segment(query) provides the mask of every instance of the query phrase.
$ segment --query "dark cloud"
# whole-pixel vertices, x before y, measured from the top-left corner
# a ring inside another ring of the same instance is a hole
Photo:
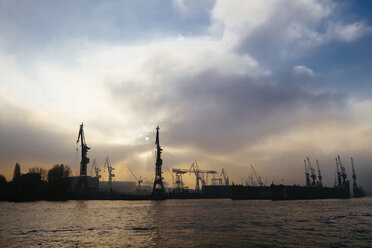
[[[299,85],[296,80],[302,80],[299,76],[288,78],[286,82],[274,82],[268,77],[264,79],[257,79],[246,76],[223,76],[214,70],[209,70],[192,77],[184,77],[175,82],[165,82],[160,86],[143,89],[137,95],[135,90],[129,92],[116,87],[112,92],[117,99],[124,99],[121,104],[127,105],[126,99],[136,97],[141,100],[135,102],[135,106],[130,104],[139,116],[148,119],[156,119],[162,112],[167,111],[168,115],[162,119],[158,117],[159,123],[166,133],[165,140],[168,144],[178,146],[192,146],[210,152],[218,153],[222,152],[227,153],[256,143],[268,136],[294,127],[300,123],[310,122],[314,125],[318,121],[338,116],[340,112],[345,112],[345,96],[328,92],[314,93]]]

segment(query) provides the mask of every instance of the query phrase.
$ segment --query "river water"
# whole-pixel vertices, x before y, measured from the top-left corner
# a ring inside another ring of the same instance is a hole
[[[144,201],[94,201],[38,202],[20,203],[0,202],[0,247],[372,247],[372,197],[367,197],[362,199],[289,201],[236,201],[227,199]]]

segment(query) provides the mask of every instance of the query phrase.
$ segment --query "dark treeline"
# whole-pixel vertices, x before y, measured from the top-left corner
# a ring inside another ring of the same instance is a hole
[[[66,200],[68,196],[68,192],[71,183],[69,177],[71,174],[71,169],[69,166],[62,164],[57,164],[47,171],[46,169],[37,167],[29,169],[28,173],[22,175],[20,165],[16,163],[12,180],[13,181],[7,182],[4,176],[0,174],[0,200],[5,201],[24,201],[47,200]]]

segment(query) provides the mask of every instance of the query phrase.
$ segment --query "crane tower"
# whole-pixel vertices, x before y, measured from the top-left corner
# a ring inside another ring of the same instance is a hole
[[[113,172],[114,168],[112,166],[110,160],[109,162],[109,158],[107,155],[105,163],[104,168],[107,168],[109,177],[108,176],[109,181],[108,182],[109,190],[112,191],[112,178],[116,176],[115,175]]]
[[[94,171],[96,178],[99,178],[97,179],[101,178],[101,175],[99,173],[101,172],[101,168],[100,170],[96,162],[96,159],[93,159],[92,167]]]
[[[78,134],[78,138],[76,142],[77,143],[81,142],[81,156],[80,169],[80,173],[78,181],[75,188],[76,191],[81,189],[81,187],[88,189],[87,172],[87,166],[89,162],[89,158],[87,157],[88,149],[89,151],[90,147],[88,147],[85,141],[85,137],[83,127],[83,122],[80,126],[79,132]]]
[[[155,178],[153,186],[153,190],[152,194],[157,197],[161,197],[164,195],[165,191],[164,192],[164,187],[162,179],[162,169],[161,171],[162,163],[161,154],[163,149],[160,147],[159,134],[159,126],[157,126],[156,131],[156,139],[155,143],[156,147],[156,162],[155,167],[156,165],[155,172]]]

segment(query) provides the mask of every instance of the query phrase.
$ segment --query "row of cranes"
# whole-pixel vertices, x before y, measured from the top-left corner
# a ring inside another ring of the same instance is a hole
[[[318,175],[318,180],[316,180],[317,177],[315,173],[315,169],[310,160],[308,156],[304,161],[305,167],[306,186],[309,187],[321,187],[323,186],[321,173],[318,160],[316,160]],[[345,168],[343,164],[339,155],[335,158],[336,163],[335,178],[334,186],[337,187],[348,187],[349,183],[347,179],[346,169]],[[351,156],[351,161],[353,176],[353,188],[355,188],[354,192],[355,191],[359,188],[356,183],[356,178],[355,174],[353,158]]]
[[[113,168],[109,159],[109,157],[106,157],[104,168],[106,168],[108,173],[108,178],[109,188],[113,187],[112,186],[112,181],[115,176],[116,175],[112,172],[116,169],[114,168]],[[97,164],[96,159],[94,159],[92,165],[92,175],[94,172],[95,177],[99,179],[99,178],[101,178],[100,172],[103,170],[99,169],[99,168]],[[141,187],[141,184],[145,181],[143,181],[141,176],[139,177],[137,177],[135,173],[127,166],[127,168],[136,181],[139,187]],[[146,177],[145,179],[148,181],[148,180]]]
[[[319,165],[319,163],[318,159],[316,159],[318,174],[318,181],[316,181],[317,175],[316,177],[315,170],[315,169],[312,164],[308,156],[307,159],[304,160],[305,167],[306,185],[308,187],[322,187],[322,177]],[[310,173],[311,175],[312,182],[310,179]]]
[[[347,178],[345,167],[344,167],[339,155],[337,155],[336,159],[335,157],[336,162],[336,166],[337,182],[337,186],[336,183],[336,179],[335,182],[335,186],[341,187],[346,185],[348,183]],[[353,160],[351,157],[351,161],[353,165]]]
[[[108,187],[111,191],[112,189],[112,183],[114,176],[116,175],[112,172],[116,169],[112,167],[112,166],[108,156],[107,156],[105,160],[104,166],[104,170],[106,167],[108,174]],[[93,172],[93,173],[97,179],[100,179],[101,177],[100,172],[102,171],[98,166],[98,165],[95,158],[92,163],[92,167],[91,168]]]
[[[223,168],[220,174],[216,170],[204,170],[200,169],[196,160],[192,164],[189,169],[183,169],[173,168],[171,173],[167,167],[168,172],[172,175],[173,186],[176,191],[180,192],[185,190],[183,179],[183,175],[188,174],[195,174],[195,191],[201,191],[200,184],[202,187],[208,185],[208,178],[210,174],[212,177],[211,179],[212,185],[217,185],[221,186],[224,185],[229,186],[229,178],[227,173],[225,169]],[[216,177],[218,174],[221,176],[217,179]]]
[[[229,177],[225,169],[223,168],[220,174],[214,170],[203,170],[199,168],[198,164],[195,160],[192,164],[189,169],[183,169],[173,168],[172,172],[167,168],[168,171],[172,177],[173,186],[176,191],[183,191],[185,188],[183,180],[183,174],[194,174],[196,179],[195,188],[196,191],[200,191],[203,186],[208,185],[209,181],[213,185],[220,185],[218,186],[226,185],[230,185]],[[112,179],[115,175],[113,172],[114,169],[111,164],[107,156],[105,163],[104,168],[107,168],[109,180],[109,186],[111,189]],[[94,173],[96,178],[101,178],[100,174],[101,170],[98,166],[96,161],[94,158],[92,165],[92,169]],[[141,175],[138,177],[127,165],[127,168],[137,183],[139,188],[143,182]],[[219,176],[217,179],[217,174]],[[212,178],[209,180],[210,176]]]

